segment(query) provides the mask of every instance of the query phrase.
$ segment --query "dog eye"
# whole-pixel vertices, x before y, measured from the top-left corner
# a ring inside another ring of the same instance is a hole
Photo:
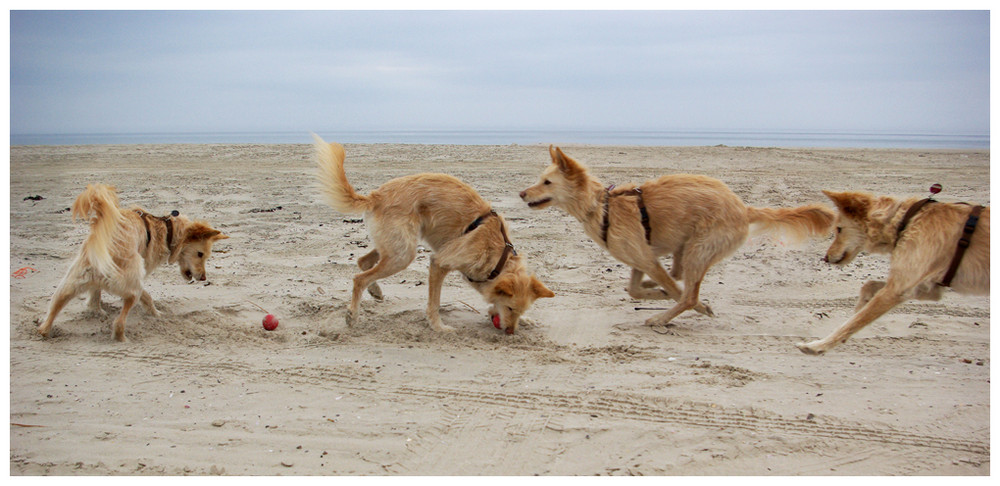
[[[204,253],[203,252],[199,252],[198,251],[197,256],[200,258],[204,256]]]
[[[837,227],[836,230],[839,235],[841,233],[843,228],[841,227]]]
[[[547,185],[551,184],[551,181],[546,179],[546,180],[543,181],[544,186],[545,185]]]

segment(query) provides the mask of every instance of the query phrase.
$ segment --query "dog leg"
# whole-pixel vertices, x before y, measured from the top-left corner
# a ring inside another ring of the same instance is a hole
[[[429,293],[427,309],[427,316],[432,328],[437,331],[455,331],[453,327],[442,324],[439,313],[441,291],[445,277],[449,272],[449,270],[439,265],[436,257],[432,256],[430,260],[429,271],[429,280],[428,285],[429,289]]]
[[[405,269],[416,258],[416,244],[408,244],[405,248],[394,249],[397,253],[382,252],[382,256],[373,267],[354,276],[353,281],[352,299],[345,320],[348,326],[353,326],[358,316],[361,298],[364,290],[377,280],[390,276]]]
[[[628,288],[627,289],[628,293],[633,299],[648,300],[662,300],[672,298],[665,290],[661,289],[655,281],[647,280],[642,280],[645,274],[641,271],[633,268]]]
[[[890,287],[892,285],[886,285],[875,293],[873,297],[857,313],[838,329],[825,338],[807,343],[797,343],[796,346],[804,353],[812,355],[819,355],[846,341],[852,335],[905,300],[902,293]]]
[[[684,293],[677,285],[675,281],[670,277],[657,260],[654,265],[649,267],[648,272],[649,276],[662,287],[661,292],[665,292],[668,297],[676,301],[680,302]],[[700,301],[696,300],[693,307],[689,307],[697,312],[710,317],[715,317],[714,313],[708,305]],[[698,286],[700,286],[701,278],[697,279]],[[686,280],[694,281],[690,276]],[[633,269],[633,280],[636,278]],[[694,295],[697,300],[697,290]],[[641,280],[641,271],[639,277]]]
[[[674,318],[689,309],[695,309],[698,305],[702,305],[709,316],[714,316],[710,308],[699,302],[698,297],[701,283],[705,272],[703,270],[699,275],[689,271],[685,278],[685,286],[683,291],[675,306],[663,313],[647,319],[645,323],[649,326],[666,325]]]
[[[885,287],[886,283],[887,282],[871,280],[866,282],[861,288],[858,301],[855,308],[855,313],[859,312],[873,297],[880,290]]]
[[[99,288],[91,290],[88,302],[88,308],[87,312],[101,319],[107,318],[108,315],[101,306],[101,291]]]
[[[159,317],[161,314],[155,307],[153,299],[147,291],[143,290],[141,295],[140,300],[142,304],[153,317]]]
[[[53,297],[49,311],[44,322],[37,329],[39,333],[44,337],[48,337],[50,333],[54,320],[68,302],[80,293],[73,285],[69,285],[67,280],[64,280],[63,284],[58,288],[56,293]]]
[[[376,249],[358,259],[357,263],[361,270],[368,270],[376,264],[380,257],[379,253]],[[377,282],[370,284],[367,289],[368,293],[375,299],[380,302],[385,298],[380,287]]]
[[[671,277],[676,280],[683,280],[683,273],[682,256],[683,250],[679,250],[673,254],[673,259],[670,274]]]
[[[115,341],[126,342],[125,333],[125,325],[127,316],[130,310],[136,301],[134,294],[123,298],[123,304],[122,309],[119,315],[115,320],[113,324],[113,333]]]

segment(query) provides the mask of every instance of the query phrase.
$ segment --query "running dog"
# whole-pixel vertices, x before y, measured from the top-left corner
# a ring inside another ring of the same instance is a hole
[[[990,227],[989,208],[958,203],[938,203],[930,199],[919,200],[915,198],[901,199],[858,192],[824,192],[836,205],[838,212],[835,222],[836,236],[823,260],[841,267],[851,262],[861,251],[890,254],[890,267],[887,281],[869,281],[862,285],[854,316],[824,339],[796,345],[806,354],[819,355],[846,341],[849,337],[894,307],[910,299],[940,300],[943,287],[949,286],[961,294],[989,295],[989,239]]]
[[[554,293],[526,270],[524,256],[517,254],[509,240],[504,219],[468,185],[450,175],[425,173],[392,179],[366,196],[357,193],[347,180],[344,168],[345,151],[340,144],[328,144],[314,134],[321,188],[330,206],[341,214],[364,213],[375,248],[356,262],[363,271],[353,277],[352,299],[346,317],[349,327],[356,322],[362,293],[366,289],[377,300],[382,300],[382,292],[376,281],[404,270],[415,259],[419,238],[425,240],[434,252],[430,259],[429,278],[429,298],[426,313],[432,328],[438,331],[454,331],[452,327],[442,324],[439,314],[440,294],[444,278],[451,270],[459,271],[491,306],[488,311],[495,324],[509,334],[516,332],[520,316],[539,298],[553,297]]]
[[[835,213],[819,204],[789,209],[756,208],[747,206],[723,182],[705,176],[682,174],[663,176],[639,185],[631,184],[616,188],[605,188],[582,164],[567,156],[557,147],[550,146],[551,165],[540,176],[539,182],[521,192],[520,196],[531,208],[542,209],[553,205],[562,208],[582,223],[586,234],[618,260],[633,268],[627,293],[634,299],[673,299],[677,303],[665,312],[645,320],[648,326],[665,325],[684,311],[691,309],[708,316],[715,316],[709,306],[699,301],[700,284],[709,268],[732,253],[744,243],[748,236],[751,224],[762,231],[783,231],[793,238],[828,234]],[[657,259],[664,255],[673,255],[673,266],[669,275]],[[680,289],[674,279],[684,280],[684,289]],[[643,275],[649,275],[653,281],[643,281]]]
[[[178,263],[182,276],[189,280],[206,280],[205,263],[209,256],[214,241],[229,238],[203,221],[192,221],[175,211],[169,216],[155,217],[136,206],[124,210],[120,208],[115,188],[104,184],[90,184],[76,199],[71,209],[73,218],[90,219],[90,234],[57,289],[44,322],[37,329],[44,338],[49,336],[55,318],[71,299],[85,292],[90,292],[88,307],[91,312],[103,315],[100,303],[102,290],[123,297],[122,310],[113,323],[113,337],[124,343],[126,318],[137,298],[154,317],[159,315],[151,297],[142,287],[143,278],[164,262]]]

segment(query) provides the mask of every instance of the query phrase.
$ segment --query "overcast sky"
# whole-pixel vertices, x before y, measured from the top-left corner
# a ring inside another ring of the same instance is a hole
[[[635,12],[545,12],[335,11],[313,12],[15,12],[11,12],[11,133],[22,134],[53,133],[248,131],[314,131],[376,129],[780,129],[916,130],[983,133],[989,131],[989,12],[981,11]]]

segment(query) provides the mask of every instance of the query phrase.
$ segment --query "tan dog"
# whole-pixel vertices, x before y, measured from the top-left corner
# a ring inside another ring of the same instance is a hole
[[[183,276],[187,279],[206,280],[205,263],[210,254],[213,241],[229,238],[203,222],[194,222],[179,214],[156,218],[136,206],[122,211],[114,188],[103,184],[88,185],[71,206],[73,218],[90,219],[91,232],[57,289],[45,320],[37,329],[40,334],[47,337],[57,315],[72,298],[85,292],[90,292],[89,309],[92,313],[103,314],[100,304],[101,290],[123,297],[122,310],[113,323],[114,339],[125,342],[125,324],[128,313],[138,298],[153,316],[159,315],[150,296],[142,287],[143,278],[164,262],[177,263]]]
[[[909,208],[919,201],[915,198],[901,199],[856,192],[838,193],[823,191],[840,209],[835,222],[836,236],[825,257],[826,262],[842,266],[848,264],[862,251],[891,254],[888,281],[868,281],[862,287],[854,316],[824,339],[796,344],[803,353],[819,355],[845,341],[852,335],[897,305],[910,299],[927,300],[940,300],[942,288],[939,284],[948,272],[964,227],[973,207],[969,205],[937,202],[924,205],[905,225],[901,235],[898,228]],[[965,252],[950,284],[955,291],[965,294],[984,295],[989,294],[989,208],[985,208],[980,215]]]
[[[342,145],[325,143],[315,135],[321,187],[331,207],[342,213],[364,213],[376,249],[357,260],[362,272],[354,276],[352,298],[345,322],[352,326],[357,318],[362,292],[367,288],[372,296],[381,301],[382,293],[376,281],[402,271],[416,258],[418,239],[423,238],[434,252],[430,260],[427,316],[433,329],[440,331],[453,331],[452,327],[443,325],[439,316],[440,294],[444,278],[452,270],[459,271],[490,305],[489,316],[499,315],[500,325],[509,335],[515,332],[520,317],[538,298],[555,296],[536,278],[527,272],[523,256],[517,254],[509,242],[505,221],[470,187],[456,178],[442,174],[418,174],[390,180],[366,196],[356,193],[347,180],[343,165],[345,154]]]
[[[609,191],[581,164],[566,155],[558,148],[549,147],[553,164],[543,172],[538,183],[521,192],[520,196],[531,208],[540,209],[553,205],[560,207],[583,223],[585,233],[617,259],[633,268],[628,294],[635,299],[675,299],[676,305],[665,312],[647,319],[646,325],[664,325],[689,308],[709,316],[714,315],[709,307],[698,300],[700,284],[709,268],[732,253],[744,243],[753,223],[763,230],[781,230],[796,238],[828,234],[834,212],[820,204],[791,209],[749,208],[722,182],[705,176],[680,174],[663,176],[637,186],[632,184]],[[669,276],[657,259],[664,255],[673,255],[673,267]],[[683,292],[674,279],[684,280]],[[654,282],[643,281],[643,275],[649,275]]]

